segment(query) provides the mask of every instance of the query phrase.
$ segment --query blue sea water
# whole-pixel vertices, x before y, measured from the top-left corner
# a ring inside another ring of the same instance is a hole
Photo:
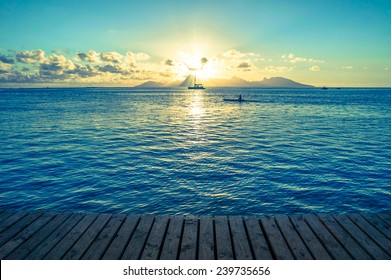
[[[230,214],[276,214],[374,212],[391,211],[391,89],[252,89],[218,88],[195,91],[178,89],[70,88],[66,89],[0,89],[0,207],[4,209],[128,213],[184,214],[207,215]],[[251,103],[224,102],[222,98],[234,98],[241,93],[244,98],[260,101]]]

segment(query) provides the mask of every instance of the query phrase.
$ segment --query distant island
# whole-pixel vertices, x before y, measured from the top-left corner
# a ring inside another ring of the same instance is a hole
[[[204,79],[202,82],[205,87],[253,87],[276,88],[314,88],[314,86],[299,83],[289,79],[281,77],[277,77],[265,78],[261,81],[248,81],[238,77],[233,77],[230,79],[218,79],[214,78],[210,79]],[[134,87],[141,88],[145,88],[168,87],[187,87],[193,83],[194,75],[188,75],[185,80],[181,81],[177,81],[169,83],[163,83],[152,81],[148,81],[139,85]]]

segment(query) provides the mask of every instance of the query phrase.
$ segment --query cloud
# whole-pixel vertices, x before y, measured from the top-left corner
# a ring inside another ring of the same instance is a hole
[[[385,66],[384,71],[388,71],[389,69],[390,68],[386,67]]]
[[[120,54],[116,52],[109,52],[105,53],[101,53],[100,56],[101,60],[107,62],[116,63],[120,63],[123,56]]]
[[[0,74],[8,73],[11,69],[11,65],[6,63],[4,63],[0,61]]]
[[[189,69],[187,70],[194,71],[195,71],[203,69],[206,64],[208,63],[208,59],[206,57],[202,57],[199,61],[199,65],[195,66],[197,67],[192,67],[185,63],[184,65]]]
[[[232,58],[239,58],[245,56],[245,54],[241,53],[241,52],[234,49],[230,49],[232,50],[229,50],[223,53],[222,56]]]
[[[39,49],[38,50],[19,52],[17,52],[16,57],[17,61],[24,63],[34,63],[41,62],[45,61],[44,51],[43,51]]]
[[[43,63],[40,64],[39,72],[42,77],[58,79],[58,78],[63,79],[68,77],[69,71],[71,71],[75,69],[75,67],[74,63],[70,60],[69,60],[62,55],[58,55],[54,54],[50,56],[49,56],[47,61]]]
[[[299,57],[292,53],[289,54],[280,56],[287,61],[289,61],[291,63],[310,62],[308,63],[323,63],[326,61],[312,58],[309,58]]]
[[[176,64],[173,60],[169,59],[167,59],[163,61],[162,64],[168,66],[175,66]]]
[[[97,69],[102,72],[106,72],[114,74],[128,74],[132,72],[134,72],[126,68],[121,65],[117,64],[105,64],[107,65],[97,67],[99,68]]]
[[[309,69],[309,70],[314,71],[319,71],[322,69],[318,66],[314,65],[315,66],[311,66]]]
[[[90,50],[86,53],[78,52],[76,54],[77,58],[83,61],[91,62],[95,63],[100,61],[100,58],[98,53],[92,50]]]
[[[96,68],[88,64],[87,65],[75,64],[75,69],[69,73],[73,74],[77,75],[82,78],[94,77],[99,75],[100,73]]]
[[[265,70],[268,72],[273,73],[277,73],[288,72],[292,70],[293,69],[292,67],[278,66],[269,66],[264,69]]]
[[[128,51],[125,55],[125,62],[132,64],[136,63],[138,61],[143,61],[151,59],[149,58],[151,57],[147,54],[143,53],[135,53]]]
[[[208,61],[209,60],[205,57],[203,57],[203,59],[202,57],[200,61],[202,65],[205,65]]]
[[[234,68],[236,68],[242,71],[251,71],[253,69],[254,65],[251,63],[246,61],[242,61],[237,64],[232,66]]]
[[[353,68],[353,66],[345,66],[341,68],[347,70],[352,70]]]
[[[12,58],[8,56],[2,55],[0,53],[0,62],[8,64],[14,64],[15,62],[16,61]]]

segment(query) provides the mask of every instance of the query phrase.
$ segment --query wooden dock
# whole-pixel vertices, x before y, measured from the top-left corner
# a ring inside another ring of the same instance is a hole
[[[116,260],[120,259],[169,260],[179,259],[184,260],[211,260],[215,259],[229,260],[233,259],[246,260],[256,259],[261,260],[277,259],[281,260],[334,259],[342,260],[355,259],[365,260],[370,259],[391,259],[391,213],[371,214],[273,216],[170,216],[76,213],[55,213],[39,211],[31,212],[12,212],[0,209],[0,259],[28,260],[73,259],[99,259]]]

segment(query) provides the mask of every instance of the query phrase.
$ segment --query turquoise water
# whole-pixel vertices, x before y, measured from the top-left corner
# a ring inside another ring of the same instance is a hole
[[[21,210],[86,211],[91,212],[217,215],[218,214],[275,214],[369,212],[391,210],[391,89],[331,89],[327,90],[309,89],[208,89],[204,91],[193,91],[178,89],[142,89],[76,88],[72,89],[0,89],[0,207],[8,209]],[[227,103],[222,98],[235,98],[240,93],[244,98],[260,101],[256,103]]]

